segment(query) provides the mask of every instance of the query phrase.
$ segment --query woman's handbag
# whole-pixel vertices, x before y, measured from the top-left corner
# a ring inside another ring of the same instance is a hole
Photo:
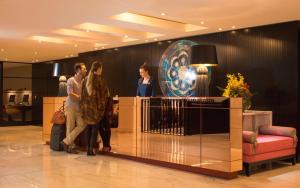
[[[64,103],[65,103],[64,101],[63,106],[60,107],[59,110],[54,113],[51,120],[51,123],[58,125],[61,125],[66,123],[66,118],[64,110]]]
[[[110,123],[111,123],[113,115],[113,99],[110,95],[107,99],[104,113],[104,118],[106,118],[106,119],[110,125]]]

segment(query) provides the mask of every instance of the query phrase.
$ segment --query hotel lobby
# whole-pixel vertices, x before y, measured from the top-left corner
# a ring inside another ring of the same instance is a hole
[[[129,1],[113,0],[109,2],[97,0],[75,2],[67,0],[55,1],[5,1],[0,2],[0,25],[0,88],[2,95],[0,102],[0,187],[96,187],[100,186],[119,187],[280,187],[299,187],[300,167],[300,146],[298,142],[300,127],[299,117],[300,113],[299,75],[300,49],[300,2],[295,0],[279,1],[254,1],[244,2],[235,0],[201,1],[194,0],[182,1]],[[104,111],[97,118],[97,135],[92,144],[91,134],[92,126],[86,119],[89,113],[85,113],[85,99],[94,96],[96,108],[88,109],[95,112]],[[98,88],[89,93],[89,79],[96,79],[101,78],[100,87],[108,87],[107,98],[99,103],[98,98],[105,95],[93,94],[103,90]],[[76,104],[79,108],[74,129],[70,127],[70,110]],[[78,92],[71,88],[70,81],[80,74],[81,78]],[[85,126],[78,134],[70,131],[80,129],[81,124],[78,118],[82,118]],[[75,135],[74,144],[66,144],[71,134]],[[100,68],[94,69],[98,62]],[[91,155],[90,151],[95,152],[95,156]]]

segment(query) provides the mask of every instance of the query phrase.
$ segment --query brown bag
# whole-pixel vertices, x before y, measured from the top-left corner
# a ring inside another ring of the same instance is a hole
[[[59,110],[54,113],[51,120],[51,123],[61,125],[66,123],[66,118],[64,110],[64,103],[63,106],[59,108]]]

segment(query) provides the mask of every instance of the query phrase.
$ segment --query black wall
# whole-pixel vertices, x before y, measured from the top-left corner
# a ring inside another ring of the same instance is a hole
[[[43,97],[46,96],[57,96],[58,92],[58,78],[52,77],[52,70],[53,64],[45,63],[41,64],[33,64],[32,69],[32,93],[33,101],[32,99],[33,110],[33,114],[32,118],[34,122],[39,122],[41,125],[42,121],[42,119],[43,113],[42,115],[43,108],[42,103],[43,105]]]
[[[217,67],[212,68],[212,78],[210,86],[210,96],[220,96],[221,92],[215,86],[226,87],[226,73],[242,73],[250,86],[251,90],[254,94],[252,102],[252,109],[273,111],[273,125],[279,125],[296,127],[300,133],[300,127],[298,119],[299,113],[299,65],[299,21],[290,22],[277,24],[237,30],[183,38],[197,42],[200,44],[211,44],[216,45],[217,49],[219,63]],[[160,42],[144,44],[84,53],[80,54],[78,58],[59,60],[54,61],[61,63],[65,74],[72,75],[74,62],[83,61],[89,66],[93,60],[100,60],[104,66],[104,77],[107,81],[113,95],[117,94],[120,96],[135,96],[138,77],[139,79],[138,69],[141,64],[146,61],[151,65],[153,77],[157,78],[157,71],[160,58],[166,48],[171,44],[169,40]],[[58,85],[58,79],[53,79],[49,73],[52,71],[51,64],[41,63],[33,66],[33,77],[39,77],[42,79],[33,81],[33,92],[40,96],[56,96]],[[161,94],[158,84],[156,93]],[[174,39],[172,42],[180,39]]]

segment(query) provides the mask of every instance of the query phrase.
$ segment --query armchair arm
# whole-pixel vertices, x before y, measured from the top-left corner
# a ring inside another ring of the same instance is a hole
[[[257,140],[257,134],[255,132],[251,131],[243,131],[243,141],[248,143],[255,144],[256,144]]]
[[[291,127],[274,126],[263,126],[259,128],[259,133],[262,134],[271,135],[284,136],[291,137],[295,138],[296,136],[296,129]]]

